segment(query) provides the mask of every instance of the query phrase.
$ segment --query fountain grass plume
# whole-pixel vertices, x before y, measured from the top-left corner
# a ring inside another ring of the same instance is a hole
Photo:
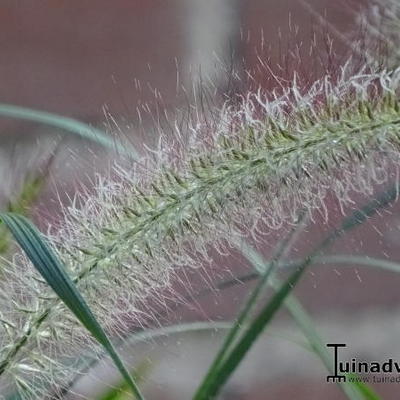
[[[77,196],[63,209],[64,217],[61,226],[50,230],[47,237],[94,313],[110,335],[123,337],[135,323],[139,324],[152,315],[151,302],[163,303],[162,293],[173,279],[182,279],[180,272],[184,268],[196,268],[211,261],[210,250],[215,249],[224,254],[229,251],[226,236],[243,235],[258,239],[271,230],[283,229],[296,221],[299,210],[307,210],[312,217],[319,213],[327,220],[329,213],[326,201],[328,195],[334,195],[341,207],[352,204],[355,194],[372,195],[375,185],[386,182],[391,174],[398,175],[400,136],[400,114],[399,95],[400,69],[390,72],[351,72],[347,64],[335,79],[328,77],[317,81],[307,89],[299,89],[294,78],[293,85],[281,92],[264,93],[260,90],[243,96],[233,105],[226,102],[212,122],[195,119],[184,132],[177,128],[173,137],[160,137],[159,146],[138,162],[116,164],[110,177],[99,177],[95,190]],[[56,394],[75,373],[84,349],[90,344],[93,351],[100,354],[101,350],[45,283],[24,255],[16,254],[11,262],[4,262],[0,293],[0,377],[3,387],[14,386],[24,398],[46,398],[48,387]]]

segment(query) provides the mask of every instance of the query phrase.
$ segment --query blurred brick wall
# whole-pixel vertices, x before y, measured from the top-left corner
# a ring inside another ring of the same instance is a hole
[[[184,41],[182,25],[184,15],[178,0],[117,0],[112,2],[105,0],[90,1],[46,0],[38,2],[10,0],[0,4],[0,101],[86,118],[92,118],[101,115],[103,104],[112,105],[114,113],[121,113],[131,118],[136,118],[135,108],[139,103],[153,98],[152,91],[154,87],[168,97],[175,91],[176,68],[174,59],[181,54]],[[136,88],[135,79],[141,82],[141,91]]]
[[[117,0],[112,2],[105,0],[92,1],[88,0],[45,0],[38,2],[23,0],[8,0],[0,5],[0,32],[0,101],[83,117],[101,115],[103,104],[110,104],[115,113],[122,113],[129,117],[136,118],[135,108],[138,104],[153,98],[152,88],[162,93],[167,102],[174,97],[178,62],[178,70],[183,68],[188,51],[188,33],[191,26],[188,9],[196,0]],[[256,63],[254,48],[259,46],[261,29],[270,48],[268,55],[273,57],[279,47],[278,26],[286,39],[290,12],[293,28],[296,24],[301,28],[296,38],[306,48],[311,39],[311,24],[312,18],[297,0],[255,0],[244,3],[226,0],[224,5],[240,7],[240,22],[235,31],[242,31],[244,38],[243,43],[235,43],[237,32],[232,32],[233,38],[226,46],[238,46],[249,67]],[[347,31],[351,24],[351,18],[345,8],[329,0],[313,0],[309,1],[317,11],[324,15],[342,31]],[[229,24],[232,13],[222,11],[220,25]],[[210,29],[209,20],[203,23],[204,33]],[[141,92],[135,84],[135,79],[141,82]],[[196,25],[196,34],[201,35],[201,29]],[[248,31],[251,37],[247,41]]]

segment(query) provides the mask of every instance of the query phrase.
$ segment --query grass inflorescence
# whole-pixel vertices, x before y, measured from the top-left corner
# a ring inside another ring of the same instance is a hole
[[[344,67],[341,76],[334,80],[327,77],[302,90],[293,85],[282,93],[250,93],[234,106],[226,104],[212,123],[196,120],[190,128],[190,135],[180,131],[172,138],[161,138],[159,148],[136,163],[115,166],[112,177],[99,179],[95,192],[77,197],[64,210],[65,217],[62,226],[48,234],[48,239],[96,316],[102,321],[108,333],[118,336],[129,330],[133,320],[139,323],[153,313],[147,299],[163,303],[161,293],[180,268],[197,267],[210,259],[210,249],[225,250],[227,237],[238,234],[260,237],[267,230],[275,230],[295,221],[300,210],[327,215],[326,198],[333,193],[341,206],[351,203],[354,192],[371,195],[375,184],[385,182],[390,174],[397,172],[400,140],[400,109],[398,96],[400,71],[377,73],[363,71],[351,75]],[[4,266],[4,278],[1,283],[0,332],[0,374],[4,382],[12,380],[25,397],[45,396],[41,389],[50,382],[54,393],[67,381],[77,366],[76,355],[91,339],[22,254]]]

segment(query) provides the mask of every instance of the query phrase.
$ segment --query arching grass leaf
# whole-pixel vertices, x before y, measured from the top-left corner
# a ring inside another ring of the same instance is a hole
[[[119,153],[137,160],[138,155],[133,146],[129,146],[129,148],[111,137],[101,130],[86,124],[78,120],[71,118],[33,109],[7,104],[0,104],[0,115],[11,118],[17,119],[28,120],[59,128],[71,133],[87,139],[108,148],[118,151]]]
[[[33,225],[29,220],[22,216],[10,213],[1,213],[0,217],[10,230],[18,243],[27,255],[34,266],[50,286],[64,303],[93,336],[105,349],[126,381],[135,396],[139,400],[144,399],[139,389],[127,370],[118,354],[104,331],[98,322],[74,283],[68,275],[62,263],[46,242],[42,235]]]

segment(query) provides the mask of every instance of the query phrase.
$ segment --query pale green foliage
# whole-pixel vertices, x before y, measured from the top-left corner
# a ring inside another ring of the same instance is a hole
[[[333,82],[328,77],[316,83],[302,94],[295,84],[286,93],[265,95],[260,92],[248,95],[238,107],[225,106],[220,112],[220,118],[210,127],[210,122],[195,121],[189,134],[178,131],[173,141],[162,138],[159,150],[133,165],[116,166],[113,178],[99,178],[96,191],[75,199],[65,211],[64,225],[54,229],[48,237],[91,307],[112,335],[125,335],[135,317],[140,323],[144,311],[148,319],[152,310],[141,305],[150,296],[162,303],[159,290],[167,286],[172,275],[182,267],[197,267],[209,259],[209,248],[225,251],[225,237],[240,234],[256,237],[265,230],[277,229],[293,221],[300,209],[321,213],[326,216],[325,197],[333,193],[341,205],[350,203],[355,192],[371,195],[375,184],[386,182],[390,171],[397,171],[400,139],[400,112],[398,101],[400,70],[390,73],[373,74],[369,73],[349,74],[344,67],[340,78]],[[0,348],[0,371],[4,382],[14,383],[27,398],[46,398],[41,391],[46,382],[66,383],[76,368],[75,357],[91,340],[74,318],[40,278],[26,258],[17,254],[12,262],[4,266],[5,276],[1,283]],[[28,384],[33,376],[36,382],[35,389]],[[68,357],[71,363],[69,368],[64,365]],[[62,356],[64,364],[58,364]]]
[[[101,130],[74,119],[55,114],[13,105],[9,104],[0,103],[0,115],[9,118],[14,118],[24,120],[32,121],[61,129],[71,134],[76,135],[89,140],[116,151],[120,154],[135,159],[139,158],[134,148],[131,146],[124,145],[117,140],[109,137],[106,133]]]

